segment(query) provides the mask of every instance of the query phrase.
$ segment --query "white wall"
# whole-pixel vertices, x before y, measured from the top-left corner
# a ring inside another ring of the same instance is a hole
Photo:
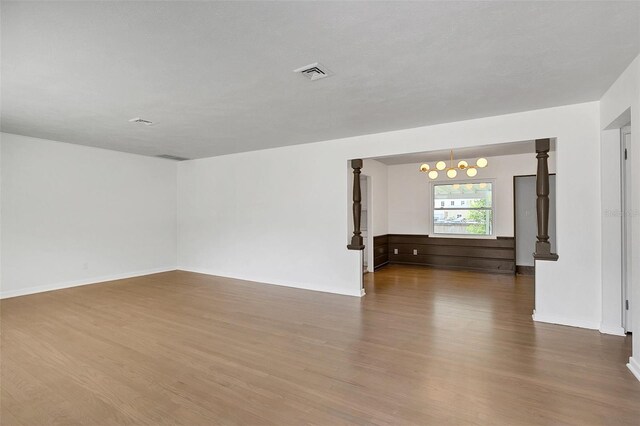
[[[347,160],[354,158],[373,158],[388,155],[494,144],[550,137],[557,137],[556,165],[557,169],[557,243],[560,259],[556,262],[537,262],[536,319],[586,327],[597,328],[600,322],[601,300],[600,272],[600,177],[598,173],[584,173],[584,164],[599,164],[599,103],[587,103],[425,127],[183,162],[178,165],[179,196],[178,205],[178,266],[183,269],[270,283],[355,295],[360,294],[360,253],[346,249],[348,230],[349,192]],[[575,208],[584,205],[593,207],[588,209]]]
[[[369,180],[370,190],[369,198],[370,198],[369,211],[371,227],[369,230],[369,241],[365,243],[369,261],[367,270],[370,272],[374,272],[374,254],[373,237],[388,234],[388,213],[387,166],[379,161],[370,159],[364,159],[362,173],[367,176]]]
[[[7,297],[165,270],[176,269],[176,163],[165,160],[2,133],[1,138],[1,248],[1,297]]]
[[[602,150],[608,149],[620,137],[616,129],[606,130],[626,123],[614,123],[626,110],[630,109],[630,114],[632,130],[632,148],[630,154],[632,173],[631,183],[633,194],[640,194],[640,55],[629,66],[604,95],[600,102],[600,122]],[[603,252],[602,263],[603,267],[602,306],[602,323],[604,328],[615,327],[619,318],[620,306],[617,302],[620,283],[614,272],[619,266],[618,260],[615,255]],[[632,299],[633,329],[637,332],[640,328],[640,196],[634,196],[632,200],[632,208],[630,212],[624,212],[630,215],[631,219],[632,257]],[[616,225],[615,217],[601,212],[603,230],[612,230],[603,234],[603,247],[614,247],[619,243],[613,229]],[[640,339],[633,338],[633,355],[630,359],[629,367],[640,381]],[[603,187],[603,194],[609,188]],[[603,164],[606,168],[612,164]]]
[[[182,269],[263,282],[352,295],[360,295],[361,260],[359,252],[347,250],[347,230],[349,226],[346,200],[348,188],[347,156],[338,155],[332,144],[309,144],[182,162],[178,164],[178,267]]]
[[[624,335],[624,329],[621,322],[622,314],[622,278],[621,269],[622,261],[621,214],[620,210],[621,204],[621,175],[620,129],[603,132],[601,140],[601,162],[602,166],[601,175],[602,184],[601,189],[602,211],[602,315],[600,330],[606,333]]]
[[[387,211],[388,197],[388,192],[387,173],[388,167],[384,164],[378,161],[370,159],[364,159],[362,173],[371,178],[371,188],[372,224],[374,236],[385,235],[388,233],[388,215]]]
[[[420,163],[388,166],[388,179],[389,233],[396,234],[430,234],[430,181],[425,173],[419,172]],[[476,177],[470,179],[460,172],[455,179],[446,179],[446,181],[481,181],[485,179],[495,179],[494,195],[495,207],[495,219],[494,224],[495,236],[514,236],[513,207],[513,176],[535,174],[537,165],[534,142],[531,142],[532,154],[525,154],[489,157],[489,165],[484,169],[480,169]],[[550,172],[555,174],[555,153],[551,151],[549,161]],[[455,160],[467,159],[471,164],[473,159],[459,158]]]
[[[537,180],[536,176],[526,176],[515,179],[514,189],[515,193],[515,216],[516,258],[516,266],[535,266],[535,260],[533,256],[537,239],[537,208],[536,210],[537,199],[536,188]],[[557,250],[556,243],[557,239],[556,232],[556,196],[555,192],[556,176],[552,174],[549,178],[549,215],[548,230],[550,250],[554,254]]]
[[[601,218],[600,177],[599,172],[591,173],[585,172],[585,165],[600,165],[599,130],[599,103],[591,103],[592,109],[589,115],[573,115],[554,118],[565,120],[568,125],[581,128],[574,135],[559,136],[556,149],[556,166],[557,170],[556,187],[557,250],[560,257],[558,261],[536,261],[536,308],[533,320],[596,329],[600,327],[601,313]],[[582,141],[572,137],[582,132]]]

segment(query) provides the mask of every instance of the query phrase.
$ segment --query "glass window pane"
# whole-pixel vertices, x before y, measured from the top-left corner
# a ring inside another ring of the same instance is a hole
[[[492,210],[458,210],[436,209],[434,212],[433,224],[435,234],[481,235],[489,236],[493,234],[492,229]]]
[[[434,185],[433,233],[438,234],[479,235],[489,236],[493,234],[492,193],[492,182],[474,182],[470,183],[438,184]]]
[[[434,208],[440,208],[444,200],[448,201],[446,205],[452,207],[469,207],[473,208],[482,207],[491,207],[492,199],[492,183],[488,182],[449,184],[442,184],[434,185]]]

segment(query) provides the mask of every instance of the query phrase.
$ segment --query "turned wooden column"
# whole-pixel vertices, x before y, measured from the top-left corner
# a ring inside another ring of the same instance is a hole
[[[536,139],[535,144],[537,163],[536,189],[537,197],[536,207],[537,213],[537,240],[535,248],[534,258],[538,260],[558,260],[558,255],[550,252],[550,247],[548,231],[549,225],[549,188],[548,153],[550,149],[550,139]]]
[[[346,247],[351,250],[363,250],[365,246],[364,246],[360,228],[361,224],[361,196],[360,179],[361,169],[363,166],[363,161],[360,159],[355,159],[351,161],[351,166],[353,170],[353,205],[352,207],[354,228],[351,243]]]

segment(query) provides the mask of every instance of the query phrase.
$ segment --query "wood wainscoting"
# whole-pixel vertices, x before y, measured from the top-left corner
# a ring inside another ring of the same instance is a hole
[[[374,242],[374,269],[376,269],[387,264],[389,261],[388,235],[383,235],[381,236],[374,236],[373,240]]]
[[[535,266],[516,265],[516,273],[520,275],[529,275],[534,276],[535,274]]]
[[[385,236],[374,237],[375,253],[376,253],[374,266],[379,267],[386,263],[422,265],[511,274],[515,274],[515,241],[513,237],[497,237],[497,239],[451,238],[431,238],[426,235],[390,234]],[[382,237],[386,237],[387,245],[386,257],[382,256],[383,252],[378,250],[386,239]],[[380,253],[380,263],[378,263],[378,253]]]

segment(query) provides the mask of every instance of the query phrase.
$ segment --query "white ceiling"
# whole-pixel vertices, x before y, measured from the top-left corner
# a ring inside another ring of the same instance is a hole
[[[365,134],[593,100],[597,100],[640,51],[640,2],[490,2],[105,2],[3,2],[1,19],[2,131],[149,155],[166,154],[195,158]],[[293,69],[319,61],[336,74],[313,83],[293,73]],[[151,127],[127,122],[136,116],[158,123]]]
[[[492,157],[510,155],[531,154],[533,159],[535,159],[535,141],[525,141],[461,148],[455,149],[453,152],[455,160],[467,159],[476,159],[482,157]],[[423,152],[373,158],[387,165],[413,164],[433,162],[443,160],[448,161],[450,154],[449,150]],[[551,151],[555,151],[556,141],[552,139],[550,149]]]

